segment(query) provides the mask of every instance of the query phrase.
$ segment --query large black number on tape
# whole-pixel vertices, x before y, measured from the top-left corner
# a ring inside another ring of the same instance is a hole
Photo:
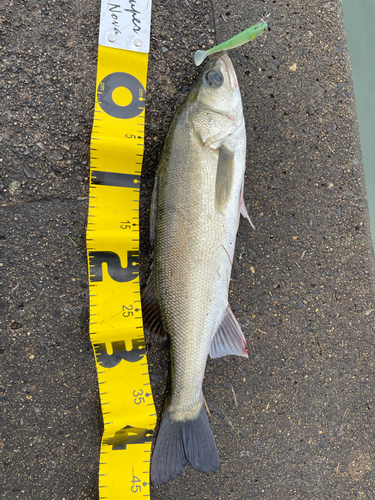
[[[94,348],[97,355],[97,360],[100,365],[105,368],[111,368],[116,366],[123,360],[130,362],[136,362],[143,358],[146,353],[145,343],[145,339],[132,339],[132,348],[130,351],[126,350],[125,341],[111,341],[113,353],[108,355],[105,343],[100,343],[94,344]]]
[[[140,175],[129,174],[108,172],[95,170],[92,170],[91,177],[91,184],[96,185],[101,185],[119,187],[138,188],[139,190],[140,184]]]
[[[133,118],[139,115],[144,111],[145,105],[146,93],[144,88],[140,81],[132,75],[124,72],[116,72],[106,76],[100,83],[97,90],[97,98],[100,106],[104,112],[113,117],[123,119],[128,119]],[[132,93],[132,100],[128,106],[121,106],[115,103],[112,96],[115,89],[120,87],[125,87]]]
[[[116,432],[114,436],[103,441],[104,444],[112,446],[112,450],[126,450],[126,446],[132,444],[144,444],[142,443],[152,442],[153,430],[149,429],[139,428],[133,427],[128,425],[122,429]]]
[[[139,273],[139,269],[138,252],[134,251],[127,251],[127,268],[122,268],[120,258],[116,253],[108,251],[89,251],[90,279],[93,282],[103,281],[103,275],[102,266],[104,262],[107,263],[109,276],[116,282],[128,282],[133,280]]]

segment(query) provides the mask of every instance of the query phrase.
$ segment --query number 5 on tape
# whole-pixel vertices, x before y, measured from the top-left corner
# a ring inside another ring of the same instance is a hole
[[[144,141],[144,127],[147,71],[151,12],[151,2],[147,0],[121,0],[114,2],[103,0],[101,8],[95,110],[91,144],[90,198],[87,231],[87,243],[90,291],[90,334],[96,358],[100,394],[104,423],[104,432],[101,445],[99,476],[99,499],[118,500],[149,497],[149,479],[151,446],[156,417],[149,379],[142,320],[139,281],[139,193]]]

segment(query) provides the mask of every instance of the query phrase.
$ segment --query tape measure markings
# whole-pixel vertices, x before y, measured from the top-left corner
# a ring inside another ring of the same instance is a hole
[[[143,460],[145,453],[150,454],[153,431],[156,421],[149,378],[143,366],[147,365],[145,339],[141,332],[143,328],[140,303],[139,276],[139,240],[133,232],[139,231],[139,186],[143,153],[144,124],[139,122],[144,119],[144,105],[147,69],[147,54],[137,53],[99,46],[97,78],[97,93],[91,151],[90,198],[87,234],[88,267],[90,282],[90,308],[91,312],[90,333],[96,359],[104,426],[100,457],[99,474],[100,498],[114,500],[149,496],[149,468],[140,465],[151,462]],[[113,98],[114,87],[119,81],[131,85],[133,99],[131,107],[117,105]],[[127,68],[127,73],[118,70]]]

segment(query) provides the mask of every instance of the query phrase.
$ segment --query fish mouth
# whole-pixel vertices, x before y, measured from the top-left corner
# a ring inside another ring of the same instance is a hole
[[[238,83],[235,71],[234,70],[233,66],[228,56],[224,53],[219,56],[219,57],[225,65],[227,69],[232,87],[236,88],[238,87]]]

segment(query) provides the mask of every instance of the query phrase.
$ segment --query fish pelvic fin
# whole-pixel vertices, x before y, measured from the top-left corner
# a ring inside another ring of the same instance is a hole
[[[240,211],[241,215],[247,219],[254,230],[255,230],[255,228],[252,222],[248,213],[245,205],[242,198],[241,205],[241,207]]]
[[[141,298],[142,308],[143,321],[144,325],[150,332],[154,332],[158,334],[164,340],[168,337],[163,327],[161,314],[159,305],[156,297],[154,288],[153,271],[152,271],[149,277],[148,281]]]
[[[227,355],[238,355],[244,357],[248,357],[246,349],[246,340],[240,326],[228,305],[223,316],[221,323],[212,341],[210,349],[210,357],[213,358],[221,357]]]
[[[251,220],[247,210],[245,204],[243,196],[244,190],[244,179],[243,179],[240,196],[239,207],[239,214],[240,214],[247,219],[254,230],[255,230],[255,228]],[[239,220],[240,216],[238,218],[238,223],[239,225]]]
[[[155,486],[176,478],[183,470],[188,461],[193,468],[200,472],[218,472],[220,465],[219,458],[214,436],[208,420],[205,408],[202,406],[199,416],[193,420],[179,421],[173,421],[168,411],[165,412],[157,439],[151,463],[151,482]]]

